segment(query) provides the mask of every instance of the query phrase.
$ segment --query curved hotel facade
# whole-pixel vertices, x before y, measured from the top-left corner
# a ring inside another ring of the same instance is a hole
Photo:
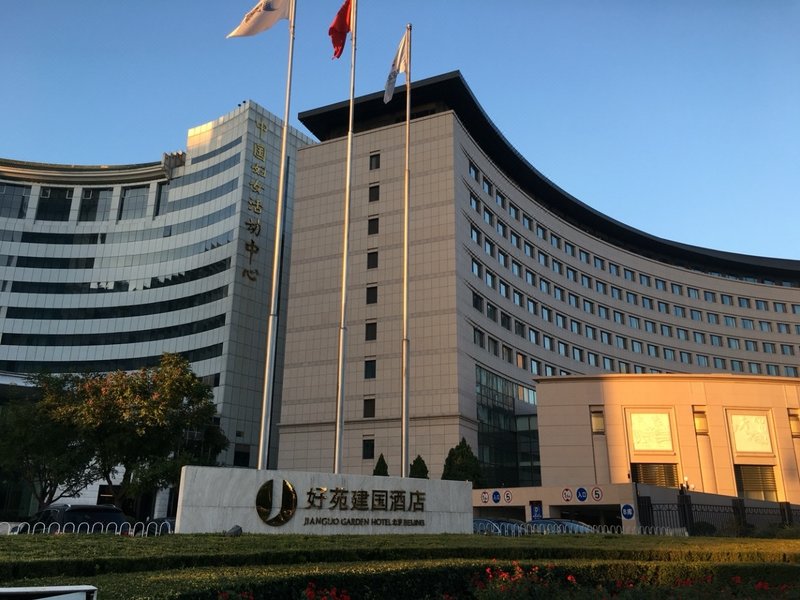
[[[481,459],[489,486],[541,484],[538,433],[535,380],[543,377],[611,373],[722,373],[797,379],[800,336],[800,261],[755,257],[696,247],[651,236],[598,213],[554,185],[522,158],[496,129],[457,72],[415,83],[412,90],[409,292],[410,369],[409,456],[421,455],[436,478],[448,452],[464,436]],[[377,93],[356,100],[348,289],[346,391],[343,449],[345,470],[368,474],[382,452],[393,475],[400,472],[401,307],[403,216],[404,91],[387,107]],[[299,151],[294,240],[279,464],[286,468],[330,470],[333,458],[339,289],[347,102],[301,113],[300,120],[321,142]]]
[[[130,370],[155,365],[163,352],[179,353],[187,358],[196,374],[213,386],[222,426],[232,444],[221,460],[227,464],[256,466],[260,430],[267,314],[269,306],[282,123],[277,118],[251,102],[244,102],[233,112],[188,132],[187,152],[165,154],[160,162],[114,166],[67,166],[0,159],[0,244],[2,257],[2,308],[0,312],[0,371],[20,376],[40,370],[58,372]],[[283,263],[288,267],[293,206],[287,202]],[[298,147],[311,140],[292,129],[288,148],[292,164]],[[288,196],[291,201],[294,177],[289,175]]]

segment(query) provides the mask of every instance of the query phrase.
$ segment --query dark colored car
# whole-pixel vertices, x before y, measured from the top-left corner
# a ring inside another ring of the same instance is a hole
[[[123,511],[114,505],[53,504],[33,515],[12,529],[11,533],[21,534],[34,533],[107,533],[130,534],[131,526]]]

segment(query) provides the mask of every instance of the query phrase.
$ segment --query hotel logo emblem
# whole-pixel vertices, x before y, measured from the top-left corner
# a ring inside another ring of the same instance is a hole
[[[260,487],[256,497],[256,509],[259,516],[266,524],[275,527],[281,526],[288,522],[294,515],[297,507],[297,495],[295,490],[291,483],[286,480],[282,480],[282,488],[279,512],[270,518],[273,508],[273,480],[269,480]]]

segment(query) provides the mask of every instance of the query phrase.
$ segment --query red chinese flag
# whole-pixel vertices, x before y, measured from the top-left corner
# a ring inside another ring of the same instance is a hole
[[[334,54],[333,58],[339,58],[343,52],[347,35],[351,30],[351,0],[345,0],[343,4],[337,13],[330,27],[328,32],[332,42],[334,50]]]

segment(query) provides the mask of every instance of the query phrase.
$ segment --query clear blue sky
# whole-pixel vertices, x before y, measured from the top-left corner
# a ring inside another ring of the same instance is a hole
[[[602,0],[403,0],[359,0],[357,95],[380,91],[406,22],[413,23],[412,75],[415,80],[459,69],[494,123],[527,160],[561,188],[601,212],[650,234],[685,243],[746,254],[800,259],[800,0]],[[74,164],[121,164],[156,161],[165,152],[185,149],[186,130],[231,111],[242,99],[251,99],[282,116],[287,50],[287,22],[252,38],[224,39],[257,0],[78,0],[4,0],[0,14],[0,158]],[[334,62],[327,30],[341,0],[298,0],[292,115],[293,126],[298,112],[347,99],[349,89],[349,52]]]

